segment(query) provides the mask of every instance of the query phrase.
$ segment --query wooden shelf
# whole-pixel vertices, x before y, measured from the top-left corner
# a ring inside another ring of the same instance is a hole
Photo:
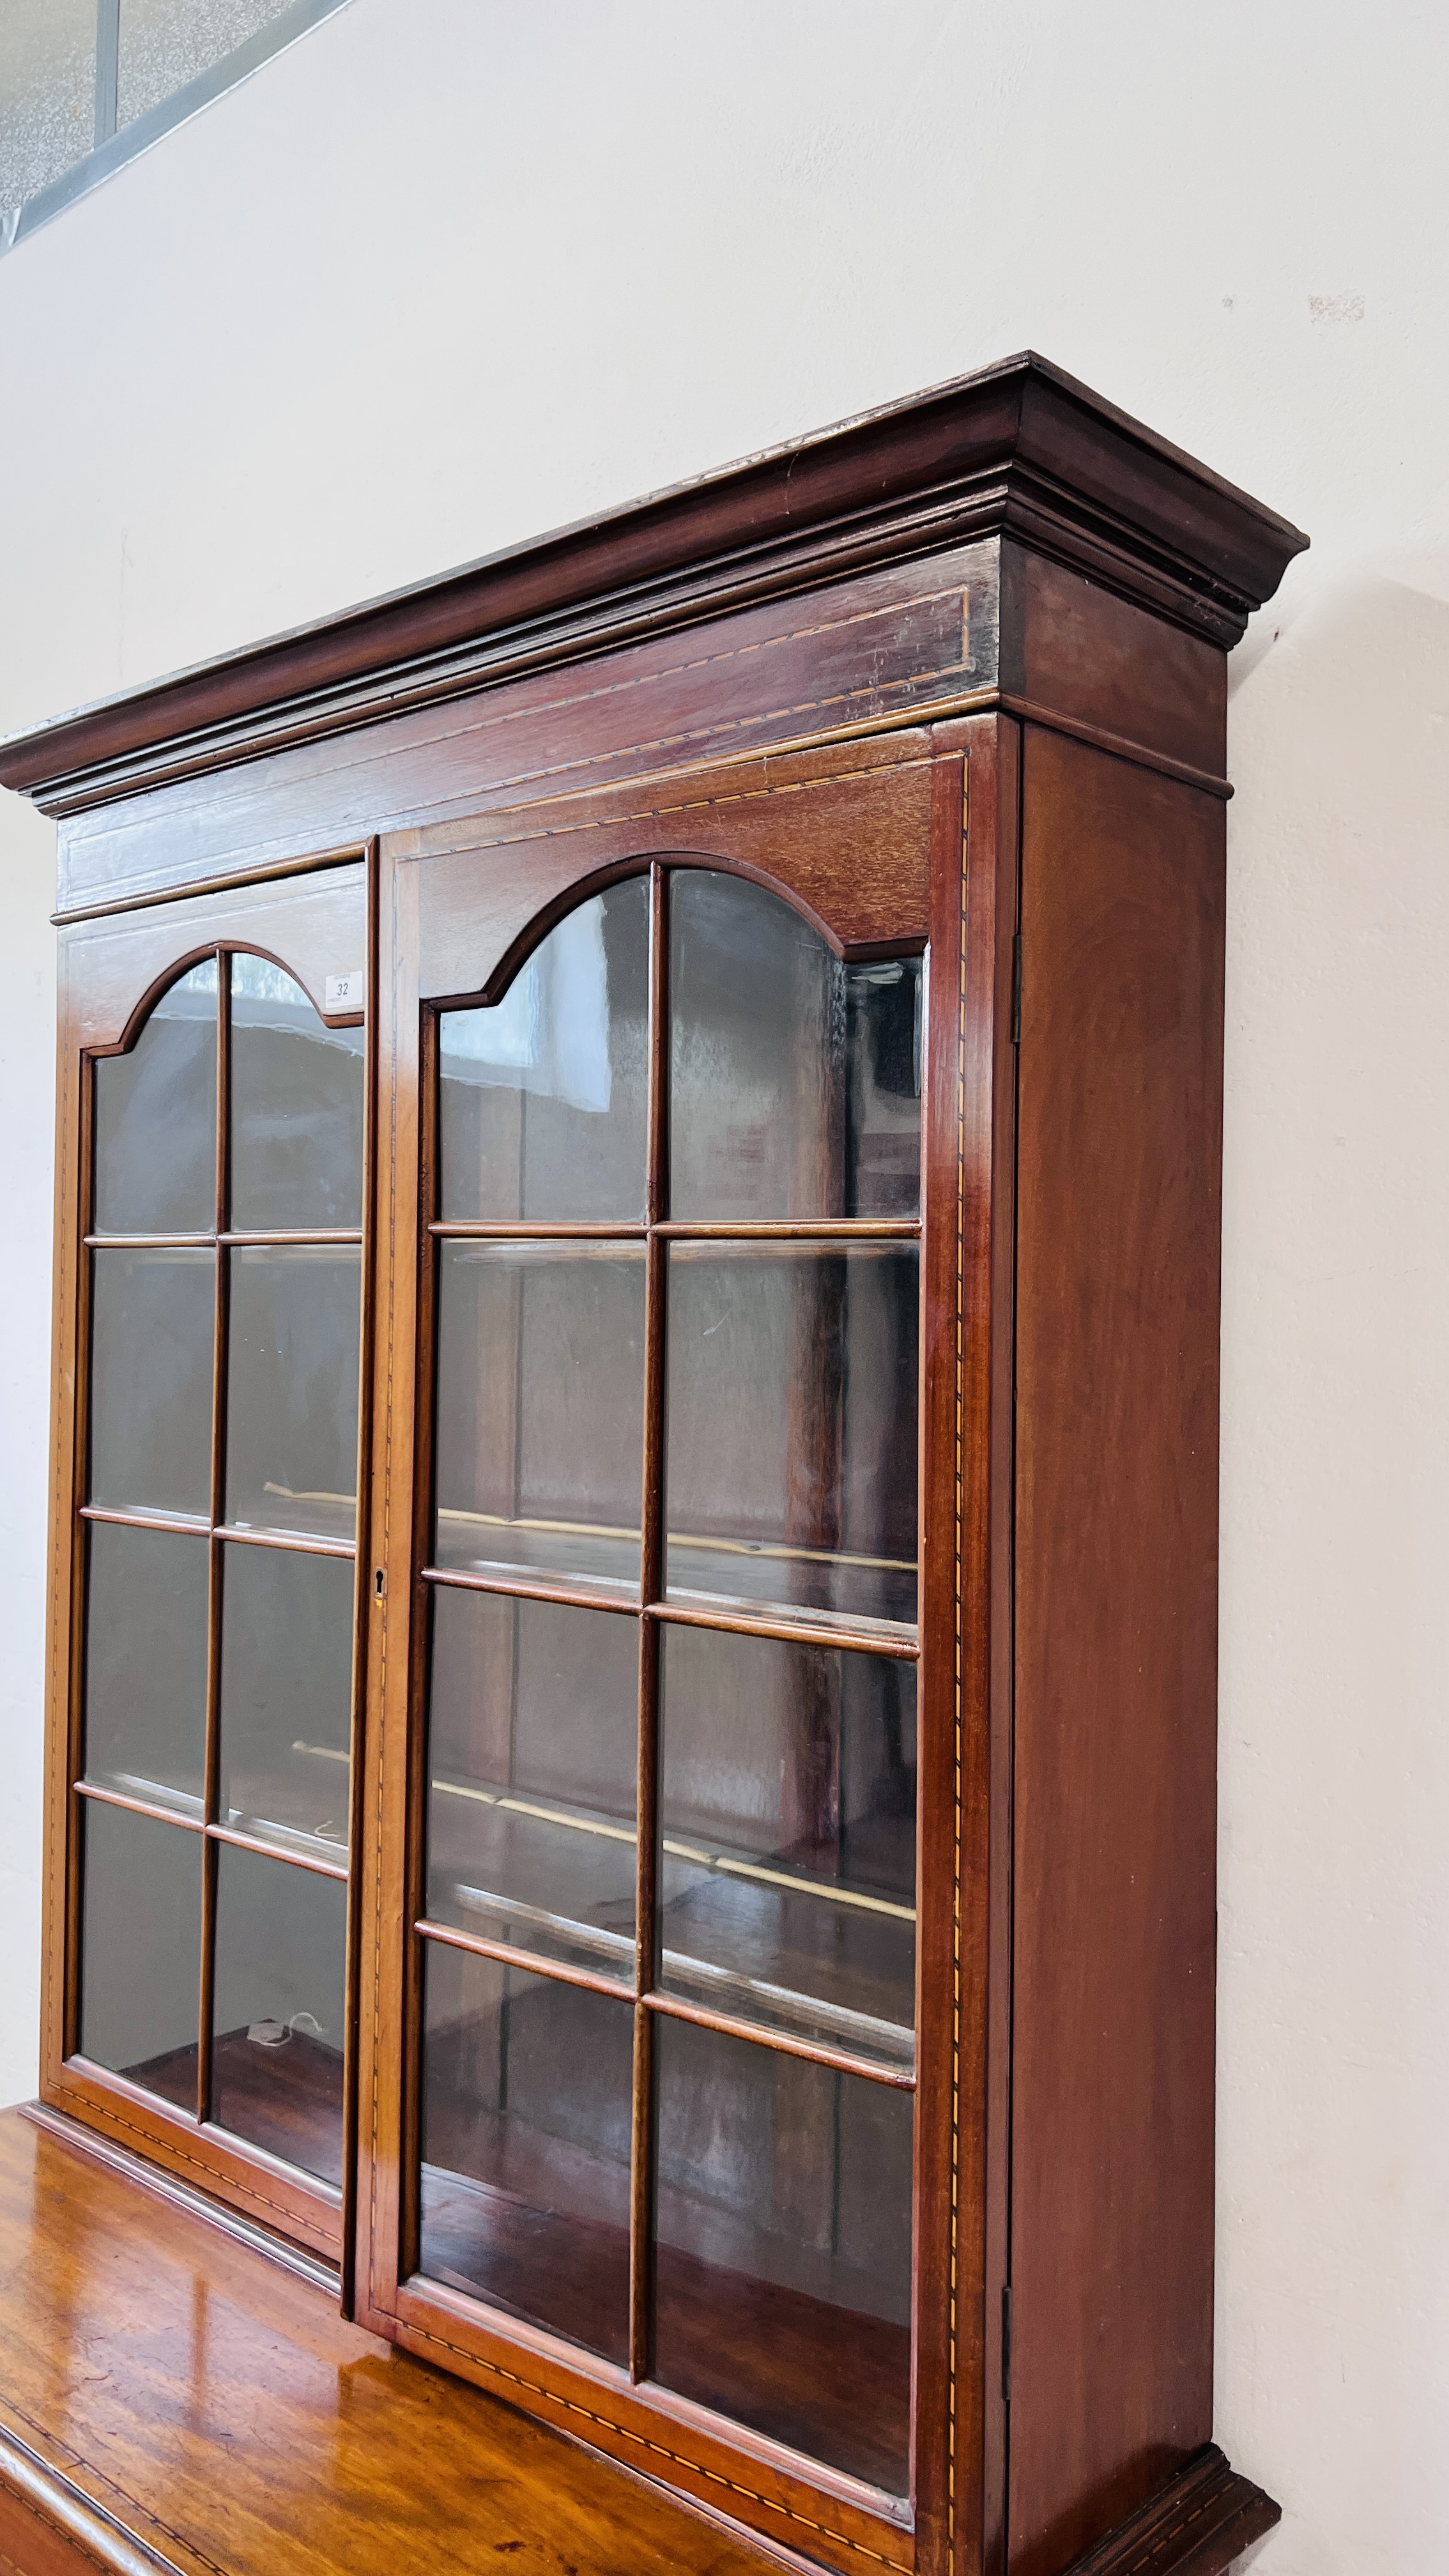
[[[574,2567],[580,2576],[674,2576],[692,2567],[716,2576],[748,2576],[762,2565],[759,2549],[733,2543],[656,2488],[342,2321],[328,2292],[98,2154],[11,2110],[0,2119],[0,2562],[31,2576],[94,2576],[97,2567],[153,2576],[390,2576],[417,2563],[421,2540],[432,2576],[494,2576],[501,2566]]]
[[[0,2568],[34,2576],[397,2576],[425,2551],[432,2576],[493,2576],[502,2560],[589,2576],[757,2576],[762,2565],[802,2568],[804,2562],[672,2500],[653,2484],[341,2320],[324,2270],[220,2211],[204,2212],[182,2188],[54,2119],[13,2109],[0,2116]],[[1178,2479],[1071,2571],[1074,2576],[1218,2576],[1278,2518],[1277,2508],[1209,2446]]]

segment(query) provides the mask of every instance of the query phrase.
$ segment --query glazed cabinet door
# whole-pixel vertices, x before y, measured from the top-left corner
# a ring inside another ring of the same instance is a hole
[[[285,883],[155,908],[63,932],[56,1577],[45,2098],[338,2262],[350,2155],[348,2005],[353,1714],[358,1683],[356,1551],[368,1127],[362,1010],[367,948],[365,869],[359,860]]]
[[[930,1313],[922,1272],[958,1261],[963,765],[910,734],[819,756],[384,842],[381,867],[378,1461],[371,1557],[373,1759],[364,1910],[376,1929],[364,2083],[362,2292],[369,2321],[803,2554],[845,2565],[945,2566],[960,2333],[951,2313],[961,2051],[955,1878],[961,1845],[954,1504],[955,1334]],[[944,1067],[950,1115],[928,1108]]]

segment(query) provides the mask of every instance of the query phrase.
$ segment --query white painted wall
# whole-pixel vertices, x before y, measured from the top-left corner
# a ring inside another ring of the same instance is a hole
[[[0,726],[9,729],[1033,344],[1308,527],[1315,543],[1236,657],[1233,698],[1225,1287],[1219,2438],[1286,2503],[1260,2564],[1272,2576],[1426,2576],[1449,2563],[1449,1687],[1449,520],[1443,139],[1449,19],[1429,6],[1227,0],[1194,12],[1129,0],[530,0],[360,0],[0,263]],[[46,830],[0,798],[0,1692],[0,2097],[29,2090],[34,2059],[51,1028]]]

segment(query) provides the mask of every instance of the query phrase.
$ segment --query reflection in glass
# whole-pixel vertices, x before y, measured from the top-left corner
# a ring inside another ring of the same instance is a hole
[[[80,2053],[184,2111],[196,2107],[203,1836],[199,1833],[89,1799],[83,1801]]]
[[[173,983],[154,1006],[130,1052],[94,1064],[94,1231],[109,1233],[207,1233],[214,1227],[216,1195],[216,1051],[218,970],[213,956]]]
[[[792,907],[757,885],[713,871],[679,870],[671,878],[670,1214],[675,1220],[916,1216],[919,1206],[922,961],[915,959],[845,966]]]
[[[522,1572],[564,1583],[638,1589],[642,1468],[644,1253],[642,1244],[446,1242],[441,1247],[438,1334],[436,1468],[438,1565]]]
[[[661,2019],[657,2022],[658,2132],[655,2376],[670,2388],[826,2463],[899,2494],[907,2489],[909,2449],[912,2095],[687,2023]]]
[[[209,1518],[215,1255],[210,1249],[113,1250],[93,1254],[89,1497],[98,1504],[117,1509],[152,1510]]]
[[[301,987],[278,966],[256,956],[237,954],[230,959],[232,1008],[231,1109],[231,1225],[236,1230],[338,1228],[361,1224],[364,1034],[361,1028],[327,1029]]]
[[[231,1253],[226,1482],[226,1518],[229,1524],[354,1539],[356,1523],[360,1253],[355,1248],[291,1247],[239,1249]]]
[[[668,1626],[662,1634],[662,1985],[693,2002],[900,2066],[913,2060],[915,1941],[915,1673],[913,1665],[866,1654]]]
[[[638,1622],[626,1616],[438,1586],[434,1591],[429,1753],[429,1911],[435,1920],[633,1982]]]
[[[85,1740],[86,1778],[150,1802],[172,1803],[200,1819],[203,1784],[207,1685],[209,1546],[202,1537],[97,1522],[89,1524],[86,1617]]]
[[[236,2135],[334,2185],[342,2181],[344,1991],[347,1906],[345,1882],[223,1843],[219,1846],[213,2019],[211,2117]]]
[[[638,1221],[644,1213],[648,1015],[648,880],[640,877],[609,888],[565,916],[534,951],[495,1006],[442,1013],[440,1020],[440,1153],[443,1216],[501,1221]]]
[[[423,2084],[421,2271],[624,2365],[627,2360],[633,2006],[428,1941]]]
[[[916,1612],[918,1255],[914,1244],[771,1244],[671,1244],[669,1254],[666,1510],[668,1591],[673,1595],[725,1594],[810,1612],[913,1621]]]
[[[222,1602],[220,1821],[270,1842],[321,1846],[319,1856],[339,1860],[347,1845],[355,1569],[352,1561],[232,1542],[225,1547]]]

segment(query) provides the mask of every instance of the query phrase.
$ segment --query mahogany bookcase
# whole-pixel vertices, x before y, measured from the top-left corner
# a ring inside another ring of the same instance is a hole
[[[1212,2446],[1217,1484],[1226,654],[1304,540],[1290,525],[1032,355],[0,745],[0,778],[58,818],[61,996],[43,2122],[312,2278],[359,2330],[535,2418],[681,2500],[709,2565],[723,2540],[775,2564],[928,2576],[1216,2576],[1278,2513]]]

